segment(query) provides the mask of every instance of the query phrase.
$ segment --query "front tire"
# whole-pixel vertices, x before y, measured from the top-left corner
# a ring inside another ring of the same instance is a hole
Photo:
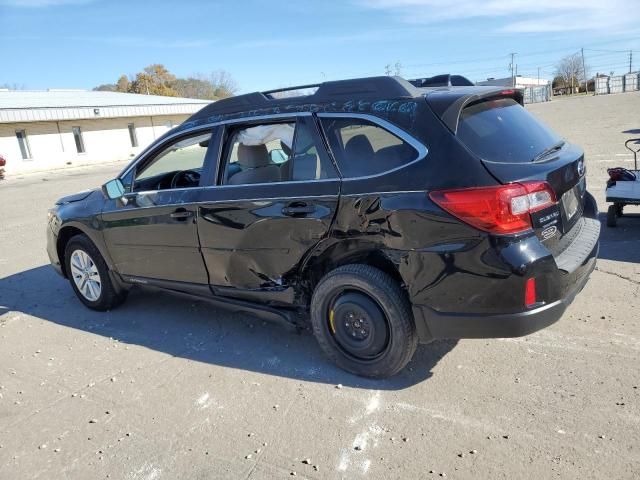
[[[387,378],[401,371],[411,359],[417,347],[417,335],[410,306],[405,293],[394,279],[385,273],[368,265],[353,264],[340,267],[330,272],[321,279],[314,292],[311,305],[311,318],[314,334],[324,353],[341,368],[357,375],[374,378]]]
[[[96,247],[86,235],[76,235],[70,239],[65,248],[65,264],[67,276],[75,293],[83,304],[92,310],[105,311],[115,308],[123,302],[127,295],[127,290],[119,291],[115,287],[109,274],[109,270],[102,256]]]

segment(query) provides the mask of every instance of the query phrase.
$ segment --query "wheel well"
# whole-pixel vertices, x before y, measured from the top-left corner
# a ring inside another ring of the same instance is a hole
[[[74,236],[80,234],[85,234],[81,230],[75,227],[67,226],[69,227],[64,227],[59,231],[56,246],[58,257],[63,275],[66,277],[67,276],[66,267],[66,262],[64,257],[65,253],[66,246],[70,239]]]
[[[376,268],[384,272],[394,279],[403,290],[407,289],[395,263],[379,250],[364,250],[342,254],[342,256],[335,251],[322,256],[305,270],[304,276],[307,280],[311,294],[322,277],[330,271],[341,266],[351,264],[366,264]]]

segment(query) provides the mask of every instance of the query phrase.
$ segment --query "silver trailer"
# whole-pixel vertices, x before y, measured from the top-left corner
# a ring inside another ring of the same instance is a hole
[[[609,78],[609,93],[613,94],[616,93],[622,93],[625,91],[624,88],[624,78],[626,78],[622,75],[620,76],[613,76]]]
[[[638,72],[633,72],[635,73],[629,73],[624,76],[624,88],[625,92],[633,91],[637,91],[639,89],[638,86]]]

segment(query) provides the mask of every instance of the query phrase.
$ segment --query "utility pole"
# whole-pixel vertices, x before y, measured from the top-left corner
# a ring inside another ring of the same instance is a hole
[[[631,49],[629,52],[629,73],[633,72],[632,71],[632,56],[633,52]]]
[[[588,95],[588,82],[587,78],[585,62],[584,55],[584,48],[581,48],[582,63],[583,69],[583,75],[585,83],[585,94]]]
[[[510,53],[511,58],[511,62],[509,66],[509,68],[511,72],[512,81],[511,84],[512,88],[515,88],[515,72],[514,68],[515,68],[514,60],[516,53]]]
[[[538,73],[537,78],[537,84],[539,87],[540,83],[540,67],[537,68]]]

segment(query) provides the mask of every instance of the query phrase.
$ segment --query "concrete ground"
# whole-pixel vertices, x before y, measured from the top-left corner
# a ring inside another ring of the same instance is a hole
[[[121,164],[13,178],[0,182],[0,479],[55,479],[291,478],[399,478],[636,478],[640,477],[640,219],[622,219],[617,229],[604,229],[598,270],[559,323],[523,339],[447,341],[421,346],[407,370],[387,381],[367,381],[340,371],[324,359],[311,334],[297,335],[247,316],[234,316],[201,302],[165,293],[134,290],[124,306],[106,314],[89,311],[75,298],[69,284],[50,269],[45,252],[46,209],[62,195],[97,185],[115,175]],[[585,146],[589,185],[604,211],[605,167],[630,164],[621,143],[640,132],[640,93],[569,99],[529,107],[571,141]]]

